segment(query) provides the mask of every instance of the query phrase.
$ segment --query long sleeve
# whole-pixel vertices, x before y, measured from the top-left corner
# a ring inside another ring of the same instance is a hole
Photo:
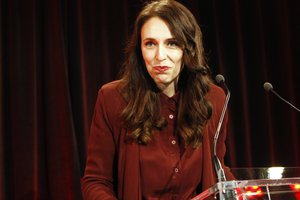
[[[232,173],[231,172],[229,167],[224,164],[224,159],[226,152],[226,143],[225,145],[227,134],[227,130],[228,118],[228,114],[226,113],[224,118],[222,126],[220,132],[217,145],[217,155],[220,160],[221,163],[224,170],[225,175],[227,180],[231,180],[235,179]]]
[[[230,180],[234,179],[229,167],[227,167],[224,163],[224,159],[226,152],[226,139],[227,135],[228,117],[228,112],[226,112],[223,121],[219,134],[218,140],[216,148],[216,152],[218,157],[219,158],[225,173],[226,179]],[[225,99],[226,97],[223,90],[220,88],[217,89],[214,90],[216,91],[220,90],[215,94],[214,98],[216,102],[214,105],[215,111],[215,112],[213,117],[215,122],[214,130],[216,132],[219,121],[224,105]]]
[[[213,159],[213,154],[214,154],[213,150],[214,138],[217,128],[222,111],[225,99],[225,95],[223,90],[219,87],[213,84],[212,83],[210,91],[208,95],[208,99],[212,106],[213,111],[212,116],[208,123],[207,127],[207,131],[203,138],[203,173],[202,190],[205,190],[214,185],[217,181],[216,173],[214,168]],[[226,112],[221,129],[219,133],[219,136],[216,148],[216,152],[219,159],[221,163],[225,173],[227,179],[230,180],[235,179],[229,170],[231,169],[224,164],[224,157],[226,153],[226,146],[225,144],[227,133],[228,114]]]
[[[124,126],[124,122],[120,116],[126,105],[126,102],[119,90],[120,81],[117,80],[103,85],[98,94],[97,100],[94,111],[94,115],[92,121],[89,139],[87,161],[84,177],[82,179],[82,192],[85,200],[114,200],[118,199],[129,200],[141,200],[141,195],[140,178],[139,174],[140,170],[139,165],[139,147],[138,143],[126,141],[127,130]]]
[[[103,90],[100,90],[98,94],[97,100],[94,111],[90,132],[88,146],[88,151],[86,167],[84,176],[82,179],[82,188],[83,198],[86,200],[116,200],[114,189],[114,181],[113,169],[116,164],[115,157],[115,144],[112,125],[108,116],[107,111],[108,106],[103,94]]]

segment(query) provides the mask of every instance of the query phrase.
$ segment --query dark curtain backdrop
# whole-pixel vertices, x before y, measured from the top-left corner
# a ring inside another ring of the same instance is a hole
[[[101,85],[117,78],[123,58],[123,51],[132,28],[133,21],[144,0],[122,0],[118,1],[94,0],[0,0],[0,150],[0,199],[20,199],[66,200],[81,199],[80,178],[84,171],[88,133],[97,92]],[[258,167],[279,166],[292,167],[300,165],[299,128],[300,114],[271,94],[266,93],[263,89],[263,83],[270,80],[275,90],[295,105],[300,107],[300,37],[300,4],[298,0],[253,0],[249,1],[239,0],[181,0],[185,5],[192,10],[202,27],[206,52],[213,74],[223,74],[232,93],[232,97],[229,105],[230,119],[228,139],[227,164],[232,167]]]

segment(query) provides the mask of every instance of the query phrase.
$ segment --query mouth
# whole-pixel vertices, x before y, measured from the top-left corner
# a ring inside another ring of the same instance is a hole
[[[165,66],[155,66],[153,67],[155,71],[160,72],[164,72],[170,68],[171,67]]]

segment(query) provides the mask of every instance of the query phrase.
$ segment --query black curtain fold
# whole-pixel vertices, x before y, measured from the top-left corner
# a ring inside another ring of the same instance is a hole
[[[49,0],[42,1],[34,0],[0,0],[0,199],[81,199],[80,180],[84,170],[89,129],[98,90],[104,83],[117,79],[124,56],[124,50],[138,11],[145,1],[139,0],[130,1],[126,0],[119,1]],[[296,106],[300,106],[299,68],[300,64],[300,23],[299,16],[300,4],[297,0],[249,1],[230,0],[226,1],[211,0],[207,1],[181,0],[195,15],[202,28],[205,50],[213,75],[220,73],[224,75],[232,94],[229,106],[230,122],[227,143],[226,163],[232,167],[258,167],[277,166],[294,167],[300,165],[299,146],[299,113],[270,93],[266,93],[263,88],[263,83],[267,81],[271,82],[275,90]]]

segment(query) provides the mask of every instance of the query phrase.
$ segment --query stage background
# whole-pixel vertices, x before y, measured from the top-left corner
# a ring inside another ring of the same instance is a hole
[[[144,1],[138,0],[103,1],[95,0],[25,0],[0,0],[0,199],[39,199],[68,200],[81,199],[80,180],[84,170],[86,154],[86,143],[97,91],[104,83],[117,79],[123,58],[124,47],[131,31],[134,18]],[[270,80],[275,90],[295,105],[300,106],[300,19],[299,13],[300,3],[296,0],[225,0],[184,0],[180,1],[191,9],[201,25],[204,36],[205,49],[213,74],[223,74],[232,93],[232,97],[229,105],[230,119],[226,163],[232,167],[300,166],[299,145],[300,114],[271,94],[266,93],[263,88],[263,83]]]

